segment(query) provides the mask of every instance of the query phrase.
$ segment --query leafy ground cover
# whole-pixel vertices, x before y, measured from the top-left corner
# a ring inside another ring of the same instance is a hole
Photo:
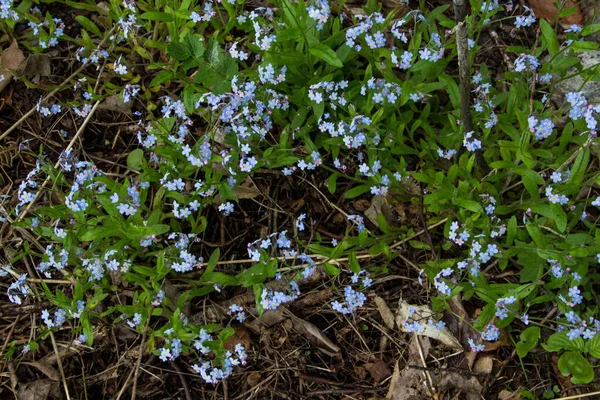
[[[599,395],[600,322],[598,298],[600,252],[597,96],[586,90],[597,75],[597,66],[585,67],[579,55],[599,49],[591,38],[600,25],[561,25],[558,19],[572,16],[578,9],[559,4],[553,20],[538,19],[531,7],[507,2],[361,4],[278,0],[268,3],[190,0],[49,2],[1,0],[0,67],[1,259],[2,389],[5,398],[346,398],[592,398]],[[583,82],[576,90],[563,89],[576,76]]]

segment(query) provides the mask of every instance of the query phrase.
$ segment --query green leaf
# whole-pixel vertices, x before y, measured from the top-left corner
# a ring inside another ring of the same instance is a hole
[[[545,237],[541,231],[539,227],[530,223],[526,223],[526,228],[530,236],[538,247],[538,248],[543,250],[547,248],[547,242]]]
[[[75,20],[81,24],[84,28],[100,38],[103,37],[103,36],[99,28],[98,28],[96,24],[86,17],[81,15],[75,17]]]
[[[229,275],[219,272],[208,272],[204,273],[200,279],[200,281],[205,282],[211,282],[216,283],[221,285],[236,286],[239,284],[238,279],[234,276]]]
[[[365,193],[370,190],[370,186],[365,184],[366,185],[361,185],[353,188],[349,190],[344,193],[344,198],[349,199],[357,197]]]
[[[455,200],[455,204],[456,204],[461,207],[473,212],[478,212],[482,210],[482,207],[480,203],[476,201],[460,198],[459,198]]]
[[[539,327],[530,327],[521,333],[520,337],[521,341],[516,344],[516,351],[519,357],[524,358],[531,350],[537,346],[539,339],[541,335],[541,331]]]
[[[318,45],[310,48],[309,51],[312,55],[316,56],[330,65],[337,68],[342,68],[343,64],[334,51],[329,47],[323,44]]]
[[[189,58],[192,54],[192,52],[188,46],[183,43],[177,42],[170,42],[167,46],[167,51],[169,55],[178,61],[183,61]]]
[[[153,78],[149,85],[151,87],[153,87],[161,84],[173,78],[175,75],[172,71],[164,70],[158,74],[158,75]]]
[[[577,52],[584,52],[597,50],[599,48],[599,44],[594,42],[584,41],[575,41],[571,44],[570,48]]]
[[[127,166],[132,169],[138,171],[142,169],[145,160],[144,159],[144,152],[143,150],[138,148],[134,150],[128,155],[127,160]]]
[[[592,339],[587,342],[587,352],[589,352],[591,356],[595,357],[596,358],[600,358],[600,335],[596,334]]]
[[[559,50],[559,44],[556,35],[555,29],[544,19],[540,19],[539,21],[541,29],[542,35],[542,40],[546,45],[551,55],[557,54]]]
[[[146,12],[140,15],[141,20],[142,19],[154,21],[171,22],[175,21],[172,15],[164,12]]]
[[[558,368],[562,375],[567,376],[572,375],[571,382],[574,384],[588,384],[593,380],[594,376],[593,368],[587,359],[582,356],[581,353],[575,352],[565,352],[560,358],[558,362]]]
[[[585,351],[585,344],[584,340],[580,337],[573,340],[569,339],[566,331],[555,333],[549,337],[547,343],[541,345],[545,350],[549,352],[558,352],[562,350],[573,351]]]
[[[213,252],[211,255],[206,268],[205,273],[213,272],[219,260],[220,256],[220,248],[217,247]]]
[[[586,26],[585,26],[582,30],[580,34],[584,37],[592,34],[598,31],[600,31],[600,24],[591,24]]]
[[[91,227],[83,234],[78,238],[82,241],[86,242],[108,237],[113,236],[118,236],[120,232],[119,226],[113,225],[109,226],[99,226]]]
[[[585,150],[579,152],[573,164],[571,171],[571,176],[568,182],[573,184],[580,185],[583,180],[585,172],[587,168],[590,158],[590,152],[588,148],[583,149]]]
[[[188,34],[184,39],[184,41],[193,56],[197,58],[201,57],[204,53],[205,49],[203,41],[197,36]]]

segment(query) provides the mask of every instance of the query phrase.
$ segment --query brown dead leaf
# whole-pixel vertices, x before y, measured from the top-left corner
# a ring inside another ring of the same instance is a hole
[[[17,396],[18,400],[47,400],[52,392],[54,398],[62,398],[59,383],[48,379],[39,380],[30,382],[20,385]]]
[[[416,369],[407,367],[401,370],[399,369],[398,362],[396,362],[391,380],[389,389],[385,399],[390,400],[423,400],[431,398],[430,394],[425,382],[425,376],[423,372]],[[413,335],[408,347],[409,353],[409,358],[407,364],[418,364],[421,362],[417,343],[418,336]],[[419,341],[421,345],[424,356],[427,358],[429,346],[423,346],[423,338],[429,343],[429,339],[421,337]]]
[[[376,295],[375,301],[377,308],[386,326],[390,329],[394,329],[395,321],[394,315],[384,299]]]
[[[262,328],[269,328],[282,322],[286,319],[281,310],[267,310],[259,317],[251,321],[246,323],[245,326],[256,334],[260,334]]]
[[[98,107],[98,110],[105,111],[112,111],[117,112],[128,115],[132,113],[131,109],[133,102],[131,101],[124,103],[122,99],[120,94],[115,94],[106,98],[102,101]]]
[[[234,193],[238,199],[249,199],[257,197],[262,193],[260,191],[250,176],[247,176],[244,181],[238,186],[234,189]]]
[[[44,361],[40,360],[41,361],[36,361],[24,362],[21,364],[32,366],[36,368],[45,375],[49,378],[54,381],[60,381],[61,377],[59,372],[53,367]]]
[[[381,360],[378,360],[373,363],[368,363],[364,365],[365,369],[369,372],[375,383],[378,384],[392,374],[392,372],[389,367],[388,364]]]
[[[22,73],[30,79],[33,83],[38,84],[40,77],[47,77],[51,75],[51,68],[50,55],[46,54],[31,54],[27,59]]]
[[[377,215],[383,215],[385,221],[388,226],[398,226],[398,220],[395,214],[393,205],[389,205],[388,196],[381,196],[377,195],[372,198],[371,202],[371,206],[364,212],[367,217],[374,225],[379,226],[379,223],[377,219]]]
[[[254,373],[250,373],[247,377],[246,380],[249,386],[252,388],[258,385],[260,382],[262,378],[262,375],[258,372],[252,372]]]
[[[554,4],[555,0],[529,0],[529,5],[533,10],[537,18],[543,18],[550,22],[557,16],[559,11]],[[563,5],[564,9],[575,7],[575,13],[559,19],[559,21],[563,27],[570,27],[572,24],[583,25],[585,21],[584,16],[578,4],[574,4],[571,0],[566,0]]]
[[[407,332],[407,329],[405,328],[403,323],[408,319],[410,309],[415,309],[420,320],[427,321],[428,318],[433,316],[432,310],[427,305],[417,306],[408,304],[405,300],[400,300],[398,309],[396,315],[396,324],[402,331]],[[426,336],[437,340],[449,347],[456,349],[463,349],[460,343],[446,327],[442,329],[437,329],[425,322],[423,331],[418,333],[418,335]]]
[[[234,326],[235,333],[223,343],[224,348],[231,351],[235,351],[235,346],[240,342],[247,350],[251,348],[252,339],[249,332],[244,326],[240,325]]]
[[[310,294],[295,301],[293,304],[294,309],[299,310],[304,310],[309,307],[322,304],[328,300],[332,295],[332,289],[329,288],[315,292],[311,292]]]
[[[557,354],[553,352],[552,357],[552,367],[554,371],[556,377],[561,388],[562,389],[568,388],[573,386],[570,378],[571,377],[562,375],[562,374],[558,368],[558,362],[559,358]],[[567,395],[569,394],[568,392]]]
[[[521,396],[519,392],[511,392],[506,390],[502,390],[499,394],[498,396],[498,400],[520,400]]]
[[[293,323],[294,329],[307,338],[311,344],[319,349],[331,357],[339,357],[341,354],[341,349],[323,334],[323,332],[311,323],[295,316],[289,312],[288,314]]]
[[[354,373],[362,380],[366,379],[368,373],[365,367],[361,366],[357,366],[355,365],[353,369],[354,369]]]
[[[493,366],[493,359],[489,356],[482,356],[477,359],[477,360],[474,366],[474,372],[480,373],[489,374],[492,372]]]
[[[454,388],[462,391],[468,394],[467,398],[474,398],[479,399],[483,390],[483,387],[479,381],[473,376],[467,377],[456,372],[444,372],[437,386],[439,392]]]
[[[0,83],[0,92],[10,83],[15,75],[23,66],[25,61],[25,57],[20,49],[16,40],[14,40],[8,48],[2,51],[0,58],[0,73],[5,77]]]
[[[371,202],[369,200],[363,199],[361,199],[353,202],[353,206],[356,210],[360,212],[364,212],[371,206]]]

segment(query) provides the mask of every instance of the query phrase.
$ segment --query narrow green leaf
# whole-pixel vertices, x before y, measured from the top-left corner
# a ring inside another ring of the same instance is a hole
[[[309,52],[313,55],[324,61],[330,65],[337,68],[342,68],[343,64],[334,51],[329,47],[323,44],[318,45],[310,48]]]

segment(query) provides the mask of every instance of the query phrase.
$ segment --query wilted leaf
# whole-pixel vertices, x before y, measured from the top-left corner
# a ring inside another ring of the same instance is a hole
[[[323,334],[323,332],[311,323],[300,318],[294,316],[290,312],[289,314],[293,323],[294,329],[303,335],[315,346],[327,354],[333,357],[340,356],[342,350]]]
[[[15,39],[7,49],[3,50],[0,56],[0,74],[3,75],[3,80],[0,81],[0,92],[11,82],[16,72],[20,70],[23,66],[25,61],[25,57],[20,49],[16,40]]]
[[[120,94],[115,94],[108,97],[102,101],[98,107],[98,110],[107,111],[112,111],[121,113],[126,114],[131,114],[132,101],[125,103],[123,101]]]
[[[404,327],[403,322],[409,318],[409,311],[412,307],[416,310],[417,314],[421,320],[425,321],[434,314],[429,307],[425,305],[421,306],[413,306],[402,300],[401,299],[396,316],[396,323],[402,331],[407,332],[408,330]],[[454,349],[464,349],[459,342],[446,327],[441,329],[437,329],[425,323],[423,331],[418,333],[418,335],[426,336],[437,340]]]
[[[374,380],[377,385],[392,374],[392,372],[389,367],[385,362],[381,360],[377,360],[376,362],[370,363],[365,364],[365,369],[369,372],[371,376]]]
[[[453,388],[458,389],[469,394],[481,395],[483,388],[481,384],[474,376],[468,377],[456,372],[447,372],[443,374],[443,375],[438,385],[438,391],[444,391]]]
[[[243,182],[233,190],[234,193],[238,199],[249,199],[254,198],[260,195],[260,191],[250,176],[247,176]]]
[[[53,367],[44,361],[41,360],[39,361],[23,362],[22,364],[33,366],[49,378],[54,381],[60,381],[61,377],[59,372]]]
[[[377,308],[386,326],[390,329],[394,328],[395,321],[394,316],[392,312],[383,298],[376,296],[375,301]]]
[[[398,362],[396,362],[391,380],[389,389],[385,399],[390,400],[404,400],[408,399],[415,400],[419,400],[432,399],[424,382],[425,376],[423,371],[407,367],[401,370],[399,369]],[[419,349],[416,340],[418,336],[413,335],[409,344],[409,355],[408,364],[416,364],[420,363]],[[423,347],[424,358],[428,355],[427,350]]]
[[[493,359],[489,356],[482,356],[477,359],[477,361],[474,366],[474,372],[486,374],[490,374],[492,372],[493,366]]]
[[[27,59],[23,71],[23,75],[27,76],[34,83],[39,83],[39,77],[47,77],[51,75],[51,69],[50,56],[47,54],[31,54]]]

